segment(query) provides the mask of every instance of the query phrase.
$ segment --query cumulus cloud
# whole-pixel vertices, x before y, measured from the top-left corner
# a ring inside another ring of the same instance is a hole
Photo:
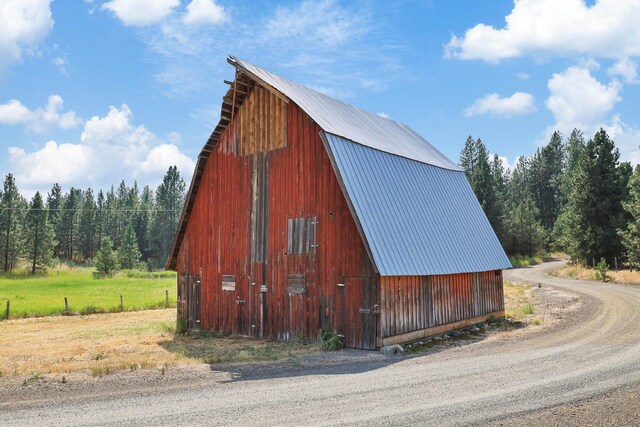
[[[0,4],[0,73],[12,64],[20,61],[24,55],[34,54],[52,29],[54,22],[51,17],[50,0],[3,0]]]
[[[637,72],[637,64],[633,61],[628,58],[623,58],[612,65],[608,70],[608,74],[615,77],[616,76],[622,77],[626,83],[631,84],[635,84],[639,83]]]
[[[49,141],[42,147],[31,152],[19,147],[10,147],[7,152],[10,168],[25,190],[45,189],[56,181],[61,184],[82,186],[89,185],[103,188],[122,178],[129,180],[137,179],[142,184],[157,184],[170,165],[176,165],[185,176],[189,176],[195,164],[191,158],[182,152],[178,146],[181,137],[173,131],[164,139],[158,137],[143,125],[135,126],[133,122],[133,115],[128,105],[124,104],[119,107],[112,106],[104,117],[95,116],[86,122],[79,142],[60,144],[54,141]]]
[[[475,100],[473,104],[464,110],[464,116],[472,116],[488,114],[499,117],[510,117],[516,115],[523,115],[536,111],[535,102],[535,98],[529,93],[517,92],[509,97],[502,98],[496,93],[492,93]]]
[[[454,35],[445,46],[445,57],[470,60],[477,59],[492,62],[528,55],[582,55],[615,58],[630,57],[640,55],[640,3],[636,0],[597,0],[594,5],[589,5],[583,0],[515,0],[513,10],[505,18],[505,27],[497,28],[481,23],[469,29],[460,37]]]
[[[51,95],[48,99],[46,106],[32,111],[18,100],[13,99],[4,104],[0,104],[0,124],[7,124],[11,125],[22,124],[26,125],[27,129],[37,133],[43,133],[52,128],[69,129],[77,127],[82,123],[82,119],[77,116],[73,111],[62,112],[63,100],[59,95]]]
[[[180,4],[180,0],[111,0],[101,5],[101,10],[108,10],[115,14],[126,26],[144,26],[156,23],[162,20],[173,12]]]
[[[621,100],[620,93],[622,86],[616,79],[606,85],[601,83],[591,75],[590,69],[574,66],[560,73],[554,73],[548,84],[550,95],[546,102],[546,106],[552,113],[556,121],[556,126],[564,131],[570,130],[575,127],[582,128],[588,128],[594,123],[599,121]]]
[[[214,24],[214,25],[223,23],[228,18],[223,7],[212,0],[192,0],[186,8],[186,12],[183,16],[183,21],[187,24],[199,25]]]
[[[90,154],[88,148],[77,144],[58,144],[54,141],[48,141],[41,149],[28,154],[23,148],[13,147],[8,148],[9,164],[21,183],[26,185],[39,184],[49,185],[56,182],[69,183],[80,181],[85,178],[91,173],[90,166]]]

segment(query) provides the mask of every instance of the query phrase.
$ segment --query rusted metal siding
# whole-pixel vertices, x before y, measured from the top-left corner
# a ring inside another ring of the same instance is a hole
[[[380,278],[381,317],[380,324],[382,337],[387,337],[448,324],[504,310],[502,270],[486,272],[428,276],[388,276]]]
[[[270,336],[287,339],[299,333],[316,338],[320,328],[334,329],[345,335],[345,344],[350,347],[374,348],[377,328],[377,318],[374,307],[377,302],[377,279],[319,135],[320,128],[292,102],[286,103],[286,141],[275,146],[241,140],[241,126],[247,118],[244,109],[255,111],[249,120],[270,121],[274,111],[270,105],[276,100],[271,96],[256,96],[253,101],[245,101],[208,159],[177,259],[177,269],[180,273],[200,275],[202,283],[202,325],[208,329],[257,336]],[[307,253],[289,254],[289,219],[315,218],[315,249]],[[235,275],[235,290],[222,290],[222,275]],[[263,151],[238,149],[241,143]],[[261,293],[261,285],[266,285],[267,293]],[[262,125],[254,123],[254,128],[261,129]],[[255,93],[265,90],[256,86]],[[257,138],[250,131],[248,138]],[[304,287],[300,283],[304,274]]]

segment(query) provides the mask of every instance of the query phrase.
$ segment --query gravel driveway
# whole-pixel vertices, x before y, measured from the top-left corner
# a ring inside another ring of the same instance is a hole
[[[546,276],[544,272],[561,264],[551,263],[505,273],[508,280],[533,282],[556,296],[553,303],[543,302],[544,309],[561,313],[561,320],[548,327],[530,327],[467,345],[436,350],[421,356],[393,355],[355,351],[309,356],[295,363],[274,365],[203,366],[186,371],[175,370],[163,375],[124,374],[82,383],[55,384],[23,388],[20,394],[0,391],[0,425],[170,425],[181,424],[204,425],[380,424],[393,425],[455,425],[484,424],[577,425],[638,424],[638,394],[640,382],[640,287],[568,280]],[[576,302],[574,308],[563,306],[562,295]],[[616,400],[627,403],[627,408],[617,409]]]

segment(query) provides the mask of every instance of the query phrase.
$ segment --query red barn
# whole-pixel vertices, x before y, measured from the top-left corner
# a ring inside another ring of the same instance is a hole
[[[511,267],[462,170],[407,126],[344,103],[230,56],[228,62],[236,68],[235,79],[223,99],[221,119],[199,156],[167,267],[178,271],[179,313],[190,326],[242,335],[288,339],[300,334],[316,338],[323,327],[342,333],[347,347],[370,349],[415,339],[480,322],[491,316],[503,316],[502,269]]]

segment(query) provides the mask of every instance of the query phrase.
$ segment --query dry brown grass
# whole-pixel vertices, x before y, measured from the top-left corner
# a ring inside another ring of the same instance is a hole
[[[532,289],[528,286],[511,282],[504,280],[504,287],[505,309],[505,317],[515,320],[521,321],[534,314],[534,307],[537,301]]]
[[[215,338],[204,335],[174,337],[175,325],[175,309],[167,309],[73,317],[55,317],[13,320],[0,322],[0,376],[21,376],[38,374],[84,372],[94,376],[101,376],[115,371],[154,368],[164,369],[179,364],[210,363],[239,361],[274,360],[319,350],[317,346],[298,342],[280,343],[242,338]]]
[[[595,269],[585,267],[581,265],[568,265],[552,273],[552,274],[559,277],[566,277],[584,280],[593,280],[598,281],[600,280]],[[619,270],[617,271],[608,271],[607,273],[608,281],[615,283],[623,283],[627,284],[640,285],[640,271]]]

